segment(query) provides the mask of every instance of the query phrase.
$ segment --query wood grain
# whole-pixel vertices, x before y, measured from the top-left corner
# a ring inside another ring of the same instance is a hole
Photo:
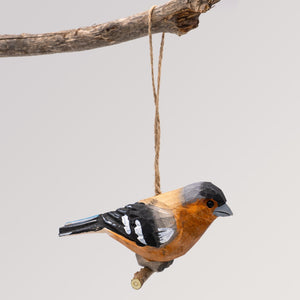
[[[81,51],[113,45],[146,36],[148,31],[148,11],[147,11],[125,18],[102,24],[57,32],[37,34],[0,35],[0,57],[40,55],[66,52]],[[198,26],[200,14],[206,12],[215,4],[221,0],[173,0],[165,4],[156,7],[153,13],[152,24],[152,33],[166,32],[181,35],[186,33]]]

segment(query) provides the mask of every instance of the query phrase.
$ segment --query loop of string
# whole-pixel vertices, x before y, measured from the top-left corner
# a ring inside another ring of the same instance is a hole
[[[153,11],[156,6],[154,6],[149,10],[148,21],[148,26],[149,44],[150,52],[151,70],[152,84],[155,107],[154,135],[155,145],[155,159],[154,163],[155,173],[155,195],[161,194],[160,181],[159,161],[160,149],[160,125],[159,104],[159,93],[160,87],[161,69],[163,54],[164,41],[165,33],[162,33],[160,48],[159,55],[158,67],[157,84],[157,88],[155,85],[153,61],[153,56],[152,33],[152,17]]]

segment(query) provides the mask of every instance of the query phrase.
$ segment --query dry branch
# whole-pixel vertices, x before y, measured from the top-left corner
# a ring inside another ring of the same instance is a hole
[[[131,281],[131,286],[135,289],[137,290],[141,288],[146,281],[154,272],[147,267],[144,267],[139,271],[134,274],[134,278]]]
[[[86,50],[101,47],[112,45],[142,37],[147,35],[148,25],[148,11],[132,16],[103,24],[58,32],[38,34],[0,35],[0,57],[23,56],[37,55]],[[216,3],[221,0],[173,0],[165,4],[156,7],[153,13],[152,33],[166,32],[180,35],[184,34],[198,26],[200,14],[206,12]]]

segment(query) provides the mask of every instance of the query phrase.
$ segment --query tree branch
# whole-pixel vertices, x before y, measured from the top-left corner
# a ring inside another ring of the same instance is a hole
[[[134,274],[134,277],[131,281],[131,286],[135,289],[137,290],[141,288],[146,281],[154,272],[150,269],[148,267],[144,267],[139,271]]]
[[[37,55],[86,50],[101,47],[113,45],[142,37],[147,35],[148,25],[148,11],[125,18],[98,25],[51,33],[35,34],[5,35],[0,35],[0,57],[23,56]],[[152,33],[166,32],[181,35],[197,27],[199,22],[198,18],[200,14],[207,11],[220,0],[173,0],[165,4],[156,7],[153,13],[152,29]]]

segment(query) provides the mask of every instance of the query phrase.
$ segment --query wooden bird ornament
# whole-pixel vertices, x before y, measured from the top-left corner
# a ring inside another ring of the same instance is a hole
[[[226,203],[226,199],[221,189],[209,182],[198,182],[173,191],[168,192],[131,204],[119,209],[80,220],[69,222],[59,229],[59,236],[64,236],[92,232],[102,232],[108,234],[131,250],[136,253],[138,264],[155,272],[159,272],[170,266],[175,258],[182,256],[195,244],[214,220],[218,217],[232,216],[232,211]]]

